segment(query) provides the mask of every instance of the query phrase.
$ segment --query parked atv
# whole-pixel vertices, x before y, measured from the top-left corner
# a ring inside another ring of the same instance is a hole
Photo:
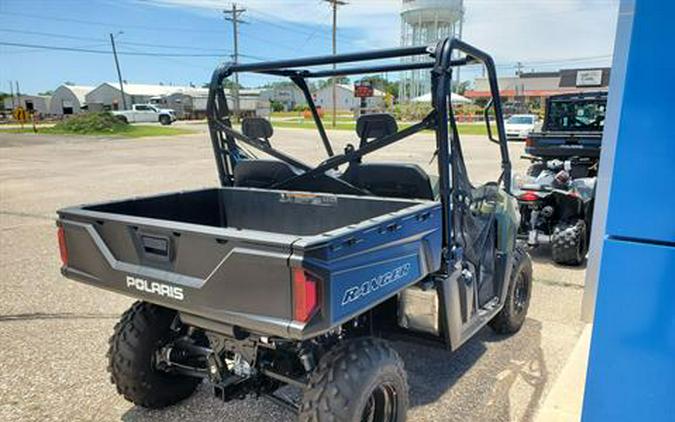
[[[543,243],[550,243],[553,262],[565,265],[579,265],[583,263],[588,247],[596,179],[597,161],[586,158],[572,158],[564,161],[555,159],[545,160],[532,157],[525,157],[533,161],[527,176],[514,176],[513,191],[519,201],[521,217],[519,237],[526,240],[529,246],[535,247]]]
[[[385,338],[405,338],[455,351],[486,325],[502,335],[516,333],[525,322],[532,288],[532,266],[526,250],[515,244],[518,221],[517,203],[510,192],[511,171],[494,63],[489,55],[452,37],[433,45],[281,61],[223,65],[213,73],[208,102],[209,129],[220,182],[218,187],[60,209],[57,225],[63,275],[78,281],[139,299],[121,318],[109,343],[109,372],[118,392],[137,405],[156,409],[174,404],[189,396],[205,378],[212,384],[215,396],[222,400],[263,396],[296,412],[302,421],[405,421],[408,404],[408,383],[402,360]],[[420,121],[400,130],[392,115],[362,115],[357,122],[358,148],[350,144],[341,154],[334,152],[305,79],[411,70],[429,70],[432,80],[432,110]],[[236,72],[251,72],[290,78],[304,94],[328,158],[314,167],[273,147],[271,122],[257,118],[243,120],[241,132],[233,128],[223,81]],[[488,72],[498,139],[503,173],[499,180],[476,187],[470,182],[464,163],[460,140],[449,97],[453,67],[483,62]],[[427,129],[435,132],[439,184],[416,164],[361,160],[367,155]],[[276,391],[286,384],[301,388],[301,396],[295,401]],[[326,65],[390,59],[387,61],[328,69]],[[250,150],[257,149],[272,159],[257,159]]]

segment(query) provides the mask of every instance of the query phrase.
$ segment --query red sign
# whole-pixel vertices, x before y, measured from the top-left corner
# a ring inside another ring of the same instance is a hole
[[[372,97],[374,93],[374,90],[371,84],[367,82],[362,82],[354,85],[354,96],[359,98],[363,98]]]

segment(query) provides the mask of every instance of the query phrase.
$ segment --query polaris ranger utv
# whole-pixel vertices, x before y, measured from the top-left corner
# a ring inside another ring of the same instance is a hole
[[[515,244],[519,218],[516,201],[509,195],[511,172],[494,64],[489,55],[457,39],[444,39],[436,45],[262,63],[223,65],[214,72],[210,87],[208,110],[210,131],[221,187],[61,209],[57,223],[63,276],[139,299],[121,318],[110,340],[108,369],[119,393],[137,405],[157,409],[187,398],[205,378],[221,400],[261,395],[294,411],[302,421],[405,421],[409,390],[402,360],[384,338],[405,338],[455,350],[488,323],[498,333],[515,333],[523,324],[531,297],[532,269],[527,252]],[[390,115],[361,116],[356,125],[360,146],[349,145],[342,153],[334,153],[305,80],[312,78],[409,70],[429,69],[432,79],[433,109],[422,121],[400,130]],[[314,168],[276,149],[271,143],[272,128],[268,120],[244,119],[241,132],[234,129],[222,82],[235,72],[254,72],[290,78],[304,93],[328,157]],[[499,138],[489,138],[500,147],[502,176],[495,182],[473,187],[468,178],[449,98],[453,67],[483,62],[489,75]],[[363,161],[364,156],[423,130],[435,131],[439,179],[437,187],[417,165]],[[315,66],[416,57],[420,60],[321,69]],[[276,390],[288,385],[301,388],[300,398],[293,400]],[[275,159],[255,159],[249,149],[254,148]]]
[[[551,96],[547,100],[545,117],[541,132],[531,133],[526,141],[526,152],[530,155],[522,157],[532,162],[525,176],[517,176],[514,182],[514,192],[518,196],[522,218],[519,235],[532,248],[544,243],[550,244],[553,262],[565,265],[581,265],[584,261],[589,243],[596,182],[607,99],[607,92],[589,92]]]

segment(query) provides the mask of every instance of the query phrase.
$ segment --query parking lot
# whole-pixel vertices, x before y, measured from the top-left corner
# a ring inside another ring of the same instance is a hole
[[[217,185],[217,177],[206,129],[203,125],[189,125],[197,133],[169,138],[115,139],[66,137],[0,133],[0,405],[0,421],[31,420],[166,421],[243,420],[272,421],[292,419],[292,415],[268,401],[248,399],[224,404],[212,398],[205,384],[194,397],[181,404],[162,411],[149,411],[133,406],[117,395],[106,371],[107,340],[119,315],[132,303],[131,299],[69,281],[60,276],[54,211],[69,205]],[[533,255],[535,283],[529,317],[522,331],[513,337],[499,337],[486,328],[455,353],[409,344],[397,343],[408,370],[411,393],[410,421],[500,421],[531,420],[574,345],[583,325],[579,320],[584,277],[583,269],[558,267],[550,262],[548,251],[534,251]],[[469,174],[477,182],[496,179],[499,174],[498,147],[479,136],[464,136],[463,143]],[[435,145],[432,133],[423,133],[374,154],[371,159],[413,161],[434,174],[432,158]],[[309,163],[318,163],[326,156],[314,130],[277,129],[271,143]],[[523,172],[528,163],[521,159],[523,144],[510,144],[515,172]],[[329,132],[339,150],[348,142],[357,143],[356,135],[347,131]]]

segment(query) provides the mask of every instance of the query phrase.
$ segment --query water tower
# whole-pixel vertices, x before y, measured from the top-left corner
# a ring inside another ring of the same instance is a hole
[[[401,46],[431,45],[440,39],[451,36],[461,38],[462,26],[464,12],[463,0],[402,0],[401,19]],[[402,100],[408,100],[429,93],[431,84],[429,70],[413,70],[402,73],[400,89],[400,96]],[[419,61],[419,57],[404,58],[404,61]]]

